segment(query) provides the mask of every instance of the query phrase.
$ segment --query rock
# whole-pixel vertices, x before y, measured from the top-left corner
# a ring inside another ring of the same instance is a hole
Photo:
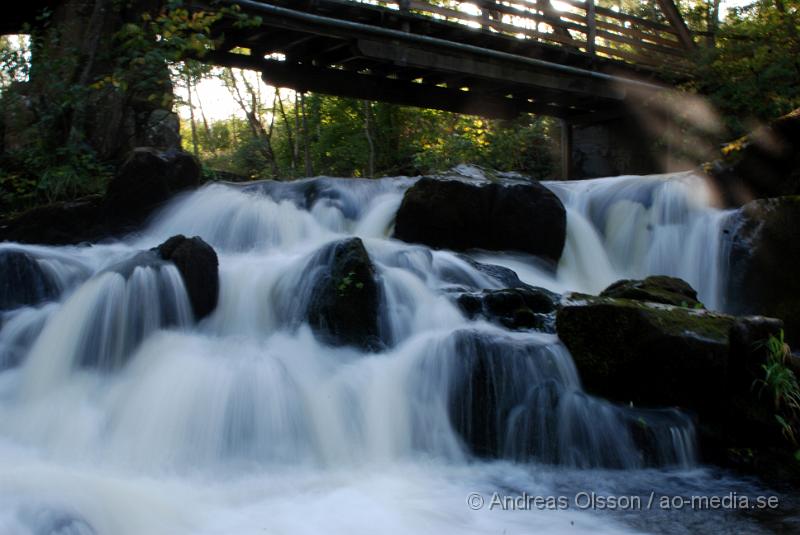
[[[44,272],[35,258],[24,252],[11,250],[0,250],[0,311],[24,306],[35,305],[47,300],[55,299],[58,295],[58,287],[52,279]]]
[[[377,350],[383,347],[380,332],[380,290],[374,266],[360,238],[350,238],[331,244],[320,253],[319,262],[326,267],[314,283],[307,309],[307,318],[312,329],[319,338],[333,346],[350,345],[369,350]]]
[[[621,299],[573,294],[563,301],[557,315],[557,334],[571,352],[587,392],[620,402],[631,403],[639,407],[677,407],[696,415],[700,442],[707,460],[720,461],[729,449],[771,447],[784,443],[774,416],[774,407],[752,387],[763,375],[762,365],[766,356],[762,343],[771,335],[779,335],[781,322],[766,318],[740,318],[708,311]]]
[[[727,293],[727,309],[736,314],[756,314],[779,318],[784,321],[786,329],[785,337],[790,345],[800,346],[800,278],[796,277],[792,267],[800,265],[800,241],[796,232],[800,227],[800,196],[794,196],[752,201],[740,209],[736,215],[731,229],[730,272]]]
[[[729,332],[735,321],[733,317],[699,310],[645,303],[633,300],[585,296],[573,294],[562,305],[557,314],[557,333],[571,352],[588,391],[616,401],[644,406],[704,407],[718,399],[726,376],[729,350]]]
[[[160,152],[151,148],[139,148],[134,151],[122,165],[109,185],[105,197],[94,196],[67,202],[61,202],[35,208],[16,217],[0,222],[0,241],[4,240],[25,243],[60,245],[99,241],[132,231],[150,215],[152,211],[176,193],[199,184],[200,166],[190,154],[178,151]]]
[[[219,287],[218,260],[217,255],[213,248],[199,237],[187,238],[181,234],[172,237],[154,249],[161,259],[174,263],[181,275],[196,319],[202,319],[211,313],[216,307],[218,301]]]
[[[12,219],[5,220],[0,223],[0,241],[57,245],[77,244],[86,241],[95,241],[111,235],[110,229],[100,217],[102,209],[102,199],[98,196],[70,202],[61,202],[34,208]]]
[[[690,308],[703,308],[703,304],[698,301],[696,291],[686,282],[677,278],[666,276],[650,276],[643,280],[621,280],[614,283],[604,290],[600,295],[606,297],[631,299],[641,301],[659,303]]]
[[[170,110],[160,109],[156,109],[148,113],[144,122],[143,120],[142,137],[145,145],[163,149],[179,151],[181,146],[180,125],[180,120],[177,114]]]
[[[664,446],[672,443],[671,433],[688,431],[691,421],[674,410],[644,410],[615,405],[586,395],[580,391],[569,357],[552,339],[514,336],[476,330],[462,330],[454,333],[439,349],[453,360],[447,379],[449,417],[453,428],[468,451],[477,456],[583,467],[627,468],[678,463],[670,448]]]
[[[800,195],[800,108],[782,117],[744,137],[725,146],[722,150],[722,159],[706,165],[706,169],[718,187],[724,199],[729,206],[739,206],[755,198],[765,198],[789,195]]]
[[[420,243],[436,248],[459,250],[478,248],[492,250],[516,250],[540,256],[554,263],[560,258],[564,246],[566,231],[566,212],[560,200],[546,188],[538,183],[506,185],[496,183],[472,184],[461,181],[423,178],[407,190],[396,216],[395,237],[407,242]]]
[[[181,151],[170,151],[160,152],[151,148],[137,148],[129,154],[109,184],[105,199],[105,210],[108,217],[115,219],[127,219],[134,223],[140,222],[155,208],[166,201],[174,194],[182,190],[200,184],[200,166],[193,156]]]
[[[481,316],[490,321],[514,330],[531,329],[554,332],[554,316],[558,295],[542,288],[529,287],[495,290],[485,290],[479,293],[463,293],[457,299],[457,303],[469,318]]]

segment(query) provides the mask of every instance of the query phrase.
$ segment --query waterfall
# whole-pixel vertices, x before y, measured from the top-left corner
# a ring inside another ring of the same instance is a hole
[[[41,265],[57,290],[48,300],[0,313],[0,532],[38,535],[349,532],[371,526],[380,532],[459,533],[509,532],[621,533],[629,530],[621,519],[576,511],[544,511],[536,516],[484,512],[465,518],[467,492],[502,488],[551,495],[563,491],[562,476],[575,488],[598,476],[622,490],[633,481],[669,481],[681,473],[700,486],[707,476],[697,469],[692,423],[677,410],[647,411],[613,404],[585,394],[570,354],[554,334],[510,331],[480,320],[468,320],[452,300],[455,292],[505,288],[504,270],[483,268],[477,262],[511,268],[522,281],[556,291],[597,292],[616,280],[663,273],[687,279],[710,308],[719,306],[725,276],[723,225],[728,213],[712,208],[698,178],[688,174],[545,183],[568,208],[567,244],[555,272],[525,254],[474,252],[466,255],[390,240],[394,214],[413,178],[366,180],[321,178],[282,183],[268,181],[244,186],[213,184],[173,200],[143,230],[120,241],[83,247],[1,246],[0,250],[23,251]],[[326,269],[326,246],[349,236],[360,236],[376,270],[381,299],[380,330],[386,347],[372,351],[326,345],[313,333],[304,316],[318,273]],[[157,258],[149,249],[177,233],[204,238],[220,255],[219,304],[209,317],[195,322],[178,268]]]

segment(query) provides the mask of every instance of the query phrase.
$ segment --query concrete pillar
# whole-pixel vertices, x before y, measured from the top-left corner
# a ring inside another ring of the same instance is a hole
[[[653,150],[651,137],[639,125],[633,117],[627,116],[591,123],[573,124],[570,128],[571,139],[570,156],[570,179],[576,179],[633,174],[650,174],[662,171]]]

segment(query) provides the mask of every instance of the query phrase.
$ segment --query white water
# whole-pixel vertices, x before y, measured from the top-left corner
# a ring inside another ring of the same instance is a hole
[[[584,395],[569,354],[553,334],[509,332],[486,323],[465,320],[448,295],[453,288],[500,288],[502,283],[455,254],[387,239],[408,178],[376,181],[327,179],[237,188],[213,184],[173,202],[140,234],[114,244],[59,248],[1,245],[33,254],[64,289],[59,302],[5,312],[0,333],[0,421],[0,533],[50,535],[325,533],[621,533],[683,528],[688,532],[726,530],[732,520],[700,515],[688,522],[672,519],[655,528],[638,515],[591,511],[471,511],[465,501],[470,492],[575,496],[576,491],[646,495],[652,490],[677,493],[726,490],[714,487],[714,474],[694,466],[692,430],[678,414],[656,415],[655,450],[645,456],[631,434],[630,423],[641,415]],[[670,273],[688,279],[712,308],[719,303],[725,274],[720,226],[727,214],[709,208],[700,183],[687,174],[548,184],[568,207],[568,239],[557,273],[538,268],[534,258],[489,252],[472,255],[480,261],[512,267],[524,281],[558,291],[597,292],[618,278]],[[350,235],[361,236],[378,270],[383,294],[381,326],[390,347],[369,355],[352,348],[331,348],[317,341],[303,320],[316,253],[323,245]],[[201,236],[219,252],[221,285],[219,305],[211,316],[194,325],[183,285],[175,268],[137,255],[178,233]],[[495,416],[504,423],[490,434],[503,461],[479,461],[466,450],[462,439],[484,407],[470,403],[471,375],[483,366],[494,380]],[[731,529],[757,529],[742,518]]]

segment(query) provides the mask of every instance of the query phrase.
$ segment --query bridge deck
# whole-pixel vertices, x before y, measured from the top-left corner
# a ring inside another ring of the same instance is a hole
[[[664,75],[680,76],[690,43],[682,42],[680,28],[594,6],[593,0],[559,0],[570,9],[557,11],[548,0],[518,0],[511,2],[429,2],[402,0],[398,3],[345,0],[230,0],[246,13],[259,16],[262,23],[257,28],[238,29],[230,21],[221,23],[215,30],[225,41],[207,60],[222,65],[260,70],[268,83],[301,91],[309,91],[504,118],[524,112],[540,113],[572,120],[622,112],[629,91],[652,91]],[[194,7],[205,7],[202,2],[193,2]]]

